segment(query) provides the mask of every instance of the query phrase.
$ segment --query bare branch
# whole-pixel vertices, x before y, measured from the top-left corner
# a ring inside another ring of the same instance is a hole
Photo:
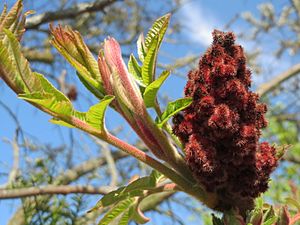
[[[67,185],[85,175],[90,173],[98,168],[102,166],[105,166],[107,162],[106,161],[103,157],[99,157],[97,158],[91,159],[84,162],[66,171],[55,178],[54,184],[57,185]],[[22,207],[19,207],[11,218],[8,223],[8,225],[21,225],[25,223],[25,216]],[[113,154],[114,160],[116,161],[120,159],[124,158],[128,156],[129,155],[123,152],[119,151]],[[35,204],[33,200],[29,199],[28,199],[29,203]]]
[[[0,189],[0,199],[8,199],[21,198],[42,195],[65,194],[63,195],[74,193],[95,194],[99,194],[103,195],[108,193],[108,192],[112,190],[110,187],[103,187],[83,186],[78,186],[62,185],[58,186],[52,185],[47,185],[49,186],[33,187],[26,188],[10,189]]]
[[[288,161],[293,163],[298,164],[300,165],[300,157],[290,154],[286,154],[286,156],[284,156],[284,159]]]
[[[27,19],[26,24],[25,26],[27,30],[33,29],[37,29],[40,25],[54,21],[58,20],[73,19],[76,17],[85,13],[91,13],[104,10],[107,7],[117,1],[115,0],[103,0],[105,1],[86,3],[82,3],[78,4],[66,9],[58,11],[47,12],[33,16]]]
[[[108,169],[110,173],[111,177],[110,187],[111,186],[116,186],[118,182],[118,178],[119,176],[118,171],[116,167],[115,161],[109,148],[109,145],[105,142],[99,139],[92,136],[90,136],[95,143],[99,146],[101,147],[101,151],[102,151],[107,163]]]
[[[0,188],[4,188],[8,186],[13,183],[16,179],[19,173],[19,159],[20,151],[19,146],[17,142],[17,133],[12,141],[8,140],[5,139],[4,141],[10,144],[11,144],[13,152],[13,165],[11,170],[10,171],[7,183],[0,185]]]
[[[31,62],[39,62],[47,64],[52,64],[54,61],[54,57],[49,49],[40,50],[24,48],[23,51],[25,57]]]
[[[280,74],[270,81],[267,82],[263,84],[259,87],[257,91],[260,96],[264,96],[265,95],[276,88],[277,87],[282,83],[292,77],[296,75],[300,72],[300,63],[299,63],[290,68],[286,71]]]

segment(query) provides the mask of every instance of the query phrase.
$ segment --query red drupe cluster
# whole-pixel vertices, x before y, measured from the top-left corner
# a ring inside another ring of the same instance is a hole
[[[224,210],[235,207],[243,211],[252,207],[254,199],[261,193],[267,190],[270,174],[277,165],[276,149],[265,142],[259,144],[259,138],[261,134],[261,129],[268,126],[264,116],[267,110],[266,105],[258,102],[259,96],[249,90],[251,83],[251,72],[246,67],[246,60],[242,46],[234,44],[235,40],[234,34],[230,32],[226,33],[215,30],[213,34],[213,42],[211,46],[200,60],[198,69],[189,72],[185,92],[186,97],[193,97],[193,103],[181,113],[174,117],[174,132],[185,145],[186,161],[194,176],[200,184],[204,186],[207,191],[217,193],[219,200],[219,209]]]

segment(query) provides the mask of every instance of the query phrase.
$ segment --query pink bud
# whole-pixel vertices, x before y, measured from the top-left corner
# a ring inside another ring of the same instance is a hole
[[[103,85],[107,95],[114,95],[112,86],[111,81],[111,73],[107,64],[104,57],[100,53],[98,57],[98,65],[100,73],[103,83]]]
[[[120,46],[117,41],[113,38],[110,37],[104,41],[104,56],[111,73],[113,85],[112,84],[113,89],[118,89],[118,94],[114,91],[114,94],[120,96],[115,96],[118,98],[124,103],[133,111],[137,114],[143,115],[146,110],[143,100],[142,96],[138,87],[134,80],[134,79],[128,71],[126,66],[123,60],[121,51]],[[106,80],[108,79],[107,75],[104,75]],[[102,62],[99,63],[102,64]]]

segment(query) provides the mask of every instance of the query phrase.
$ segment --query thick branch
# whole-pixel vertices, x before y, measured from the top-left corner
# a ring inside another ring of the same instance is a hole
[[[67,9],[65,9],[57,11],[47,12],[33,16],[27,19],[26,24],[25,26],[27,30],[32,29],[36,29],[41,25],[45,23],[47,23],[58,20],[73,19],[76,17],[85,13],[91,13],[103,10],[108,6],[114,3],[117,0],[104,0],[99,2],[85,3],[81,3],[73,6]]]
[[[68,170],[64,172],[55,178],[54,184],[57,185],[66,185],[93,171],[102,166],[105,166],[107,162],[106,161],[103,157],[99,157],[97,158],[88,160],[75,167]],[[20,225],[25,223],[25,216],[22,207],[19,207],[8,223],[8,225]],[[128,156],[129,155],[123,152],[119,151],[112,154],[115,161],[124,158]],[[33,204],[35,204],[35,202],[30,199],[27,200]],[[46,195],[45,198],[47,198]]]
[[[288,161],[296,164],[300,164],[300,157],[298,157],[292,154],[286,154],[286,156],[284,156],[284,159]]]
[[[48,64],[52,64],[54,61],[54,57],[51,52],[51,51],[46,49],[46,50],[27,49],[26,49],[23,49],[24,56],[31,62],[40,62]]]
[[[272,80],[265,83],[260,86],[257,91],[260,96],[264,96],[265,95],[276,88],[282,83],[292,77],[296,75],[300,72],[300,63],[299,63],[290,68],[286,71],[280,74],[274,78]]]
[[[5,189],[0,190],[0,199],[8,199],[21,198],[35,196],[40,195],[67,194],[75,193],[94,194],[99,194],[103,195],[108,193],[112,189],[108,187],[101,187],[97,188],[92,186],[76,186],[62,185],[58,186],[52,185],[47,185],[49,186],[33,187],[26,188],[10,189],[11,190]]]

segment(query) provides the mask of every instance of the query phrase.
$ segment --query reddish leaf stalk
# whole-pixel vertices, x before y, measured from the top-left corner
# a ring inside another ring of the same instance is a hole
[[[163,174],[179,186],[181,190],[189,194],[205,204],[210,207],[214,208],[216,204],[216,197],[214,193],[206,193],[200,186],[196,186],[173,170],[154,159],[146,154],[135,147],[125,142],[110,134],[107,134],[106,141],[111,144],[130,154],[139,160],[150,166]]]
[[[297,213],[291,220],[289,225],[292,225],[299,221],[300,221],[300,213]]]

